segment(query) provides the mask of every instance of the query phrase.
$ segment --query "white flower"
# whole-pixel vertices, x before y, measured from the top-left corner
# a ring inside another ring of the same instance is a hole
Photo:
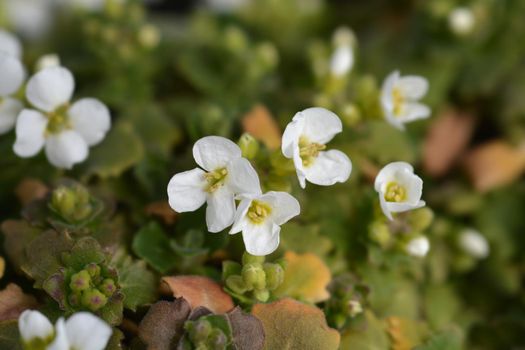
[[[352,68],[354,63],[354,54],[353,47],[356,41],[354,34],[348,27],[339,27],[334,33],[332,40],[335,48],[330,60],[330,70],[332,74],[337,77],[345,76]]]
[[[406,250],[409,255],[416,257],[425,257],[428,252],[430,248],[430,244],[427,238],[422,236],[413,239],[409,241],[406,247]]]
[[[392,125],[400,130],[404,130],[404,124],[410,122],[420,119],[424,119],[429,117],[431,112],[428,106],[418,102],[428,91],[428,82],[425,78],[418,76],[407,76],[401,77],[399,71],[393,71],[385,80],[382,87],[381,102],[385,118]]]
[[[54,4],[55,0],[4,0],[5,13],[9,24],[13,26],[15,31],[28,38],[32,39],[36,39],[47,33],[54,19]]]
[[[18,117],[16,125],[16,141],[14,145],[14,152],[21,157],[32,157],[38,153],[44,148],[50,163],[59,168],[70,169],[75,164],[83,161],[88,157],[89,147],[95,145],[102,141],[111,126],[110,114],[108,108],[97,99],[89,98],[83,98],[70,105],[70,101],[74,88],[74,79],[70,71],[62,67],[50,67],[37,73],[27,82],[26,97],[36,109],[24,109]]]
[[[448,18],[449,26],[452,32],[453,32],[457,35],[462,36],[467,35],[472,32],[475,25],[475,19],[474,15],[470,9],[466,7],[459,7],[450,12]]]
[[[42,344],[45,350],[104,350],[112,334],[112,328],[102,320],[90,313],[86,312],[79,312],[74,314],[66,321],[62,318],[59,319],[54,327],[46,317],[38,311],[26,310],[20,316],[18,323],[20,333],[23,343],[30,346],[33,343]]]
[[[17,116],[23,108],[23,104],[17,99],[10,96],[18,91],[25,79],[25,71],[23,65],[17,57],[0,50],[0,134],[3,134],[11,130],[15,124]]]
[[[45,54],[38,59],[35,65],[35,70],[38,71],[48,68],[57,67],[61,65],[59,56],[56,54]]]
[[[235,220],[229,234],[234,234],[241,231],[247,252],[253,255],[262,256],[270,254],[276,250],[279,244],[281,225],[285,223],[300,213],[300,206],[297,200],[292,196],[285,192],[272,192],[264,194],[259,194],[243,196],[235,215]]]
[[[8,32],[4,30],[0,29],[0,51],[9,55],[19,58],[22,56],[22,46],[20,42],[17,37]]]
[[[193,156],[197,164],[203,169],[197,168],[174,175],[170,181],[167,189],[170,205],[176,212],[186,212],[196,210],[207,202],[206,217],[207,228],[211,232],[217,232],[221,231],[233,223],[235,212],[235,204],[234,197],[239,194],[260,193],[260,187],[258,175],[248,160],[242,157],[240,148],[234,143],[226,138],[215,136],[208,136],[197,141],[193,148]]]
[[[489,254],[490,248],[486,238],[477,231],[473,229],[466,229],[460,233],[459,240],[459,244],[462,249],[469,254],[474,257],[480,259],[486,258]]]
[[[387,165],[380,171],[375,180],[375,189],[379,194],[380,203],[383,213],[392,221],[392,212],[402,212],[418,208],[425,206],[425,202],[421,200],[423,183],[421,178],[414,174],[412,166],[405,162],[394,162]]]
[[[306,180],[314,184],[326,186],[332,185],[337,182],[344,182],[349,178],[352,168],[352,164],[350,160],[343,152],[336,150],[325,151],[326,147],[325,144],[332,140],[334,136],[342,131],[342,124],[337,115],[330,111],[323,108],[315,107],[298,112],[287,126],[284,132],[282,140],[282,152],[285,157],[293,159],[299,181],[302,188],[306,186]]]

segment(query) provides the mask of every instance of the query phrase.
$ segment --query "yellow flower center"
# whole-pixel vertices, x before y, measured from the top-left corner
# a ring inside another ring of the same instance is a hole
[[[403,202],[406,198],[407,193],[406,192],[406,188],[395,182],[390,182],[387,186],[385,195],[384,196],[385,200],[389,202]]]
[[[228,172],[226,168],[219,168],[211,172],[209,172],[204,175],[207,182],[207,185],[205,189],[207,192],[211,193],[215,191],[219,188],[224,185],[225,180],[228,174]]]
[[[73,128],[72,127],[67,113],[70,105],[66,104],[59,107],[55,110],[46,114],[48,121],[46,132],[46,134],[55,134],[67,129]]]
[[[403,111],[403,106],[405,102],[405,98],[400,88],[394,88],[392,92],[393,106],[393,112],[395,116],[400,116]]]
[[[251,222],[255,224],[260,224],[271,214],[272,208],[266,203],[260,201],[254,200],[251,205],[248,211],[247,215]]]
[[[315,159],[318,155],[320,151],[326,149],[326,146],[322,144],[310,142],[305,136],[300,136],[299,142],[300,156],[304,167],[308,167],[308,166],[312,165]]]

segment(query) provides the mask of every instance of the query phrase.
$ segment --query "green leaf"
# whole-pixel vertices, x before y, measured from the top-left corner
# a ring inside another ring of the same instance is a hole
[[[178,260],[176,254],[171,248],[169,239],[159,224],[155,222],[151,222],[140,229],[136,234],[133,241],[132,248],[135,254],[144,260],[156,270],[162,274],[166,274],[176,267]]]
[[[124,306],[129,309],[135,311],[138,306],[149,304],[156,299],[158,280],[156,276],[152,272],[147,269],[145,262],[140,260],[135,261],[128,255],[122,252],[115,254],[114,262],[119,274],[119,284],[124,297]]]
[[[20,341],[20,337],[18,329],[18,324],[16,320],[12,321],[6,321],[0,322],[0,349],[21,350],[22,348]]]
[[[437,285],[435,286],[430,286],[426,289],[424,297],[425,311],[428,321],[433,328],[440,329],[452,323],[457,317],[460,310],[460,304],[458,298],[451,287],[447,285]]]
[[[91,152],[88,159],[82,169],[82,173],[90,175],[92,174],[97,175],[103,178],[114,177],[118,176],[130,167],[134,165],[142,159],[144,152],[143,144],[140,138],[135,132],[132,126],[124,122],[115,124],[102,143],[94,148]]]
[[[75,271],[79,271],[85,268],[86,264],[93,263],[100,264],[104,262],[105,256],[101,249],[100,244],[94,239],[90,237],[85,237],[78,240],[72,248],[70,252],[63,257],[64,266],[72,268]]]
[[[424,344],[416,347],[414,350],[461,350],[463,341],[461,332],[457,328],[452,328],[452,329],[435,334]]]
[[[341,344],[341,349],[364,350],[390,350],[390,342],[383,323],[379,320],[376,317],[371,311],[365,311],[366,324],[363,329],[351,329],[342,335]]]

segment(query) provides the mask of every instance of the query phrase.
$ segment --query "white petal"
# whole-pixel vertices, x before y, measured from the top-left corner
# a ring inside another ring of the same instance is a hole
[[[420,200],[419,201],[415,203],[403,202],[389,202],[385,201],[386,210],[390,213],[401,212],[403,212],[423,207],[427,204],[424,201]],[[384,198],[384,195],[381,196]]]
[[[429,85],[427,79],[419,76],[403,76],[396,82],[395,87],[400,89],[404,97],[413,100],[417,100],[423,97],[428,91]]]
[[[207,196],[206,223],[207,223],[208,231],[213,232],[218,232],[233,224],[235,213],[235,207],[234,194],[225,186],[223,186]]]
[[[314,162],[309,166],[304,168],[304,172],[307,180],[312,183],[319,185],[327,186],[332,185],[338,182],[343,182],[347,181],[351,173],[352,168],[352,164],[349,158],[343,152],[336,150],[331,150],[324,152],[320,152]]]
[[[404,121],[402,118],[403,117],[395,116],[392,111],[390,111],[384,110],[384,116],[387,122],[399,130],[403,131],[405,130]]]
[[[16,140],[13,148],[16,155],[25,158],[34,156],[41,150],[44,145],[45,139],[45,132],[48,121],[46,117],[41,113],[34,110],[24,109],[19,115],[16,124]]]
[[[325,144],[332,140],[334,136],[342,131],[342,122],[336,114],[324,108],[318,107],[312,107],[304,110],[298,113],[293,119],[297,119],[304,118],[304,128],[302,132],[302,135],[306,136],[310,142]]]
[[[25,78],[25,71],[23,66],[19,59],[15,57],[5,53],[0,52],[0,97],[7,96],[12,94],[18,90],[22,84]]]
[[[304,118],[295,118],[286,126],[286,127],[282,137],[282,141],[281,148],[283,155],[287,158],[292,158],[294,153],[294,149],[298,147],[299,139],[303,131],[304,127]]]
[[[242,232],[243,240],[245,244],[246,251],[252,255],[261,256],[269,255],[276,250],[279,245],[280,239],[280,226],[274,224],[266,220],[264,223],[255,225],[251,224],[246,225]]]
[[[404,104],[402,108],[402,115],[397,117],[397,118],[401,123],[405,123],[421,119],[425,119],[429,117],[431,113],[431,111],[429,107],[423,104],[414,102],[410,102]]]
[[[390,210],[389,209],[388,203],[385,199],[384,197],[384,193],[380,192],[379,194],[380,204],[381,209],[384,214],[389,220],[393,220],[393,217]]]
[[[18,326],[21,337],[24,342],[28,342],[35,338],[45,339],[53,335],[54,330],[53,326],[47,318],[41,313],[37,311],[29,310],[25,310],[20,316],[18,320]]]
[[[296,198],[288,193],[284,192],[280,192],[270,191],[261,196],[260,200],[269,204],[272,208],[271,216],[271,220],[277,225],[281,225],[285,223],[295,216],[299,215],[300,211],[300,205]]]
[[[342,76],[348,73],[352,68],[354,61],[353,51],[351,45],[342,45],[337,48],[333,54],[331,58],[330,65],[330,69],[333,75],[338,76]]]
[[[414,169],[409,163],[405,162],[392,162],[382,168],[376,177],[374,186],[375,190],[379,192],[384,184],[388,182],[393,181],[396,172],[404,172],[413,173]]]
[[[64,319],[59,317],[55,325],[55,337],[53,340],[53,342],[46,347],[46,350],[70,350],[70,345],[68,339]]]
[[[247,223],[246,215],[252,203],[252,198],[244,198],[239,204],[236,210],[234,220],[232,227],[229,232],[230,234],[234,234],[239,232],[243,230]]]
[[[71,169],[74,164],[82,162],[88,157],[88,146],[82,137],[76,131],[68,130],[56,134],[52,134],[47,137],[45,146],[45,150],[47,157],[51,164],[58,168]]]
[[[425,237],[417,237],[419,238],[412,239],[408,244],[406,248],[408,253],[413,256],[418,257],[424,257],[428,252],[430,248],[430,244],[427,238]]]
[[[0,103],[0,134],[3,134],[11,130],[15,125],[17,117],[23,108],[23,104],[19,101],[13,98],[5,97]]]
[[[89,98],[84,98],[74,103],[68,111],[68,112],[73,128],[82,136],[89,146],[97,145],[104,137],[111,127],[111,120],[109,111],[107,107],[97,99]]]
[[[229,163],[227,167],[228,174],[227,177],[227,183],[231,190],[236,194],[261,194],[259,178],[256,171],[248,160],[244,158],[238,158]]]
[[[198,165],[208,171],[212,171],[225,166],[231,161],[235,159],[240,158],[242,153],[239,147],[233,142],[223,137],[215,136],[208,136],[198,140],[194,145],[193,150],[193,156]]]
[[[26,92],[27,99],[37,108],[47,112],[52,111],[70,101],[75,85],[73,76],[69,70],[63,67],[50,67],[42,70],[32,76],[28,82]]]
[[[91,313],[85,312],[78,312],[68,319],[65,326],[68,338],[71,348],[78,350],[104,350],[112,334],[112,328],[105,322]]]
[[[298,146],[297,146],[293,148],[293,160],[296,171],[301,188],[305,189],[306,185],[306,177],[302,159],[300,156],[300,150]]]
[[[22,46],[20,42],[17,37],[10,33],[4,30],[0,29],[0,51],[20,59],[22,52]]]
[[[53,5],[52,0],[12,0],[8,1],[4,1],[7,17],[9,21],[14,27],[16,31],[22,35],[32,39],[37,39],[47,32],[53,20],[52,15]]]
[[[383,83],[381,91],[381,103],[385,114],[392,111],[393,107],[393,99],[392,92],[395,85],[399,79],[400,76],[399,71],[395,71],[390,74],[386,78]]]
[[[204,189],[207,183],[204,176],[205,172],[199,168],[195,168],[195,169],[174,175],[169,182],[167,189],[169,203],[172,209],[179,213],[193,211],[202,206],[206,200],[206,193]]]

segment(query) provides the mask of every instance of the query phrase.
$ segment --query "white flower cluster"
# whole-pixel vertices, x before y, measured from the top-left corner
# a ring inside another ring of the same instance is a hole
[[[28,80],[25,91],[26,98],[34,108],[24,108],[22,102],[13,96],[21,87],[25,79],[25,70],[20,60],[22,49],[20,43],[16,37],[4,31],[0,30],[0,107],[0,134],[7,133],[16,126],[16,139],[13,149],[17,155],[24,158],[34,156],[44,149],[50,163],[59,168],[70,169],[75,164],[83,161],[88,157],[89,147],[101,142],[110,128],[111,124],[110,112],[106,106],[98,100],[91,98],[80,99],[74,103],[70,103],[75,85],[73,76],[69,70],[59,66],[59,61],[57,57],[47,56],[40,65],[42,69],[36,73]]]
[[[177,212],[194,211],[207,202],[206,217],[207,228],[211,232],[219,232],[232,225],[230,234],[241,232],[247,251],[251,254],[260,256],[269,254],[276,250],[279,244],[280,226],[299,214],[300,208],[299,202],[287,192],[272,192],[262,193],[257,173],[248,160],[242,157],[240,148],[233,142],[222,137],[208,136],[197,141],[193,148],[193,155],[197,164],[201,167],[174,175],[170,181],[167,189],[170,206]],[[304,188],[306,180],[319,185],[330,185],[348,180],[351,170],[351,162],[345,154],[336,150],[324,151],[326,143],[342,130],[342,123],[335,114],[323,108],[311,108],[296,114],[284,133],[282,143],[282,151],[285,156],[293,159],[301,186]],[[239,203],[236,207],[236,199]]]
[[[41,312],[30,310],[26,310],[20,316],[18,320],[18,326],[21,338],[25,349],[60,350],[104,350],[112,334],[112,329],[108,324],[91,313],[85,312],[80,312],[76,313],[66,320],[61,318],[56,322],[55,327]]]

